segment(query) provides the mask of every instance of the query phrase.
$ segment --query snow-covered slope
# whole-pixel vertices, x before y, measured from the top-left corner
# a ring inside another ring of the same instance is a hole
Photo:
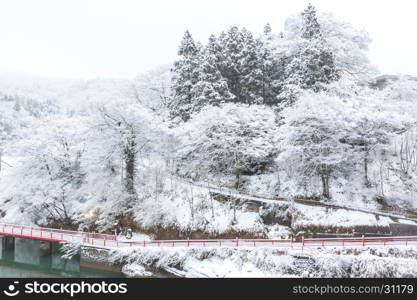
[[[235,248],[180,249],[167,248],[163,249],[157,248],[139,249],[141,250],[127,249],[115,251],[111,254],[112,261],[125,263],[123,270],[126,275],[134,277],[153,276],[152,270],[161,270],[180,277],[311,277],[342,278],[351,277],[355,278],[378,277],[413,277],[417,275],[416,248],[394,248],[388,247],[384,248],[340,249],[325,248],[314,250],[285,250],[266,248],[239,249]]]

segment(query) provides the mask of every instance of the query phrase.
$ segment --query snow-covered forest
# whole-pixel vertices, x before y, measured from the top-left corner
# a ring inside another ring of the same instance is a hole
[[[200,236],[235,235],[242,232],[247,236],[286,236],[290,229],[286,222],[277,226],[266,225],[262,214],[239,204],[236,196],[220,201],[211,187],[273,199],[301,199],[375,210],[417,212],[417,78],[407,75],[379,74],[377,67],[370,64],[367,53],[371,40],[366,31],[354,28],[350,23],[338,20],[330,13],[320,13],[310,4],[304,11],[287,19],[282,32],[276,32],[268,23],[260,35],[235,25],[213,35],[206,41],[194,40],[191,27],[180,41],[177,60],[170,66],[160,66],[131,80],[99,79],[86,81],[37,78],[8,74],[0,75],[0,221],[104,232],[112,232],[117,226],[168,238],[196,233]],[[300,210],[293,217],[292,224],[318,224],[327,218],[329,226],[377,225],[388,221],[382,219],[366,221],[366,217],[317,209]]]

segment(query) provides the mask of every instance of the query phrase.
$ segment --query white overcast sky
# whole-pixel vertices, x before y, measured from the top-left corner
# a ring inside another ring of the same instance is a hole
[[[185,30],[189,29],[195,38],[205,42],[210,33],[217,33],[234,24],[245,27],[256,33],[260,32],[266,22],[270,22],[275,32],[281,31],[286,17],[299,12],[311,1],[319,11],[331,11],[340,19],[351,22],[356,28],[365,28],[370,34],[373,40],[370,53],[371,60],[384,73],[404,73],[417,75],[417,1],[413,0],[262,0],[73,0],[0,0],[0,72],[20,72],[48,77],[73,78],[81,78],[85,79],[99,77],[130,78],[157,65],[171,63],[176,55],[178,44]]]

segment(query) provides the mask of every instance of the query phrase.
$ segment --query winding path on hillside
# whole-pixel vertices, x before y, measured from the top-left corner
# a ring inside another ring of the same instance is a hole
[[[210,183],[197,182],[189,180],[179,177],[175,176],[175,179],[183,183],[206,189],[210,192],[220,194],[224,196],[243,200],[248,201],[264,203],[275,203],[280,202],[291,203],[291,199],[281,198],[271,198],[254,195],[249,194],[241,192],[235,189],[227,188],[223,187],[219,187]],[[405,215],[388,212],[384,212],[365,208],[355,207],[321,202],[307,199],[295,199],[294,202],[300,205],[313,206],[318,207],[316,206],[334,209],[342,209],[352,211],[365,213],[372,214],[376,216],[388,217],[394,220],[398,220],[398,219],[410,221],[417,223],[417,215]]]

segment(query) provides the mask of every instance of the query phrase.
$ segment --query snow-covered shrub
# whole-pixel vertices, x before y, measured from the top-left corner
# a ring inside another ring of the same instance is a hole
[[[290,203],[284,203],[276,203],[264,205],[260,211],[260,215],[262,219],[264,224],[269,225],[274,224],[278,224],[286,226],[291,227],[291,221],[293,212]]]

